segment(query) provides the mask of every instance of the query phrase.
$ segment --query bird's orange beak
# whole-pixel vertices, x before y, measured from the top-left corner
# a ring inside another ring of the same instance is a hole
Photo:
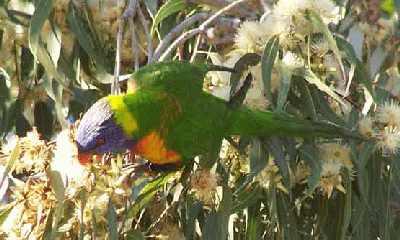
[[[91,163],[93,155],[92,153],[78,153],[78,159],[80,163],[80,164],[85,165]]]

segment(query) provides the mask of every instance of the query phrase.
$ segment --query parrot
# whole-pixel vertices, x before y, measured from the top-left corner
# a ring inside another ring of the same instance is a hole
[[[259,137],[281,136],[290,137],[336,137],[351,136],[350,131],[332,123],[312,121],[281,113],[269,111],[254,110],[244,105],[234,107],[226,101],[211,94],[203,89],[203,81],[208,71],[235,71],[227,68],[212,65],[179,61],[169,61],[150,64],[142,67],[132,75],[136,85],[135,91],[118,95],[111,95],[101,98],[90,107],[81,119],[76,134],[79,162],[84,165],[90,163],[95,155],[101,155],[105,153],[115,153],[128,151],[145,159],[150,163],[156,165],[175,165],[179,166],[187,163],[196,156],[200,156],[206,154],[221,143],[224,138],[232,136]]]

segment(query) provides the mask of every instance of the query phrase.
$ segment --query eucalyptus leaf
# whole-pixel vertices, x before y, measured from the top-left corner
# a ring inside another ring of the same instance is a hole
[[[235,69],[235,72],[231,74],[230,79],[230,84],[231,88],[230,95],[231,97],[234,96],[243,74],[249,67],[249,66],[253,66],[257,65],[260,61],[260,56],[254,53],[248,53],[244,55],[235,63],[233,69]]]
[[[109,235],[109,239],[112,240],[118,240],[118,228],[117,215],[115,207],[110,198],[108,205],[107,212],[107,223]]]
[[[182,0],[169,0],[163,5],[162,5],[154,17],[153,22],[151,29],[151,34],[154,34],[158,25],[166,18],[171,15],[184,9],[187,7],[186,1]]]
[[[346,59],[356,66],[355,72],[354,79],[356,82],[361,83],[366,87],[373,97],[374,97],[374,92],[372,86],[372,82],[367,72],[363,63],[359,60],[355,51],[352,46],[352,45],[342,38],[338,37],[336,37],[336,42],[339,49],[345,53],[346,57]]]
[[[176,174],[172,173],[169,173],[171,174],[166,174],[162,175],[148,183],[141,191],[138,197],[135,201],[133,205],[128,209],[127,217],[132,218],[136,216],[153,198],[157,191],[165,184]]]
[[[290,88],[292,73],[284,69],[281,68],[280,71],[282,75],[281,82],[280,80],[280,85],[278,94],[276,110],[280,112],[283,112],[284,110],[284,106],[286,102],[287,98]]]
[[[261,141],[257,138],[253,138],[251,142],[249,158],[250,162],[250,172],[255,175],[256,175],[261,171],[262,171],[267,164],[268,162],[267,155],[263,147]]]
[[[328,41],[329,47],[333,52],[335,56],[340,67],[341,74],[344,81],[348,80],[346,76],[345,69],[343,64],[342,57],[340,51],[332,34],[327,25],[323,23],[323,21],[320,15],[314,11],[309,11],[309,16],[312,24],[313,24],[315,29],[317,29],[322,32],[327,41]]]
[[[36,55],[39,61],[43,66],[50,78],[54,78],[55,79],[63,86],[65,90],[70,91],[68,82],[64,74],[59,72],[56,67],[56,66],[48,52],[42,45],[38,45]]]
[[[193,236],[195,232],[196,222],[196,220],[199,214],[201,214],[202,208],[202,204],[198,201],[194,201],[192,197],[188,197],[186,202],[185,203],[186,210],[185,213],[185,224],[184,228],[185,232],[185,235],[187,239],[193,239]]]
[[[344,107],[349,108],[348,104],[345,103],[338,94],[335,93],[331,88],[321,81],[315,73],[310,69],[307,69],[305,70],[304,79],[311,84],[315,85],[318,89],[324,92],[331,97],[344,106]]]
[[[145,6],[152,18],[154,18],[157,12],[158,5],[158,1],[156,0],[147,0],[145,1],[144,2]]]
[[[259,210],[261,206],[260,202],[259,202],[249,207],[246,228],[246,240],[256,240],[261,239],[262,230],[261,221],[262,223],[262,218],[259,213]]]
[[[232,207],[232,194],[230,190],[226,188],[224,188],[222,201],[221,202],[219,208],[217,212],[213,211],[207,216],[205,224],[203,231],[203,239],[207,240],[220,239],[226,239],[228,234],[228,227],[229,217],[231,213]]]
[[[352,46],[354,50],[354,53],[358,60],[362,60],[363,49],[364,35],[359,27],[360,26],[355,25],[350,29],[348,37],[348,41]]]
[[[112,82],[113,76],[108,72],[111,72],[113,64],[107,59],[103,50],[104,49],[97,40],[95,36],[95,31],[91,28],[87,22],[79,13],[74,7],[71,7],[68,15],[67,20],[72,31],[78,40],[80,45],[94,61],[96,65],[97,81],[98,79],[101,83],[103,80],[107,83]]]
[[[375,78],[376,74],[378,74],[379,71],[388,54],[381,46],[379,46],[373,51],[371,57],[370,55],[369,64],[369,70],[370,78],[373,79]]]
[[[346,193],[344,197],[343,215],[342,224],[339,228],[340,234],[340,239],[345,239],[347,232],[347,230],[350,225],[351,218],[352,214],[352,202],[351,179],[349,171],[346,170],[344,176],[343,182],[345,186],[344,186],[346,190]]]
[[[264,90],[268,101],[272,102],[271,82],[272,74],[272,70],[278,53],[279,47],[279,40],[278,36],[273,36],[267,43],[264,49],[261,59],[262,78],[264,85]]]
[[[145,235],[144,237],[143,233],[138,230],[130,230],[127,234],[127,238],[125,239],[130,240],[145,240]]]
[[[234,205],[232,211],[234,213],[236,213],[250,207],[255,204],[263,198],[262,189],[260,188],[258,183],[255,182],[246,188],[243,188],[239,191],[235,191],[235,200]]]
[[[45,240],[50,240],[54,239],[53,233],[52,229],[53,229],[54,216],[55,210],[54,208],[51,208],[48,214],[45,225],[45,228],[44,232],[43,237]]]
[[[36,56],[37,51],[40,43],[39,41],[41,30],[43,26],[43,25],[48,18],[52,10],[53,6],[53,0],[37,0],[39,1],[35,1],[35,11],[32,17],[30,22],[29,33],[29,45],[33,55]]]
[[[6,205],[2,205],[0,208],[0,224],[1,226],[8,217],[11,212],[15,206],[15,204],[14,203],[10,203]]]
[[[46,172],[50,180],[50,183],[52,188],[55,193],[55,194],[57,201],[62,202],[64,201],[65,197],[65,189],[62,177],[59,171],[55,171],[48,169]]]
[[[300,150],[301,155],[304,160],[311,169],[311,174],[308,178],[307,181],[308,187],[306,191],[306,195],[311,195],[319,184],[320,176],[322,169],[322,164],[320,160],[319,155],[315,147],[316,146],[310,145],[312,144],[308,144],[303,146]]]

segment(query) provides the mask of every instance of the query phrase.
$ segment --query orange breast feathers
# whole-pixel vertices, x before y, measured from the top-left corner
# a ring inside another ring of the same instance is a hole
[[[179,154],[174,151],[167,149],[165,145],[163,140],[157,132],[152,132],[138,141],[133,150],[136,154],[140,155],[148,160],[152,163],[161,165],[163,164],[176,163],[180,162],[181,158]]]

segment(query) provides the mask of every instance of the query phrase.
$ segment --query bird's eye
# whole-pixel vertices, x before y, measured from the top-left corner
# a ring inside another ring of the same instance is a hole
[[[105,144],[105,139],[103,138],[97,138],[96,141],[96,147],[101,146],[101,145]]]

